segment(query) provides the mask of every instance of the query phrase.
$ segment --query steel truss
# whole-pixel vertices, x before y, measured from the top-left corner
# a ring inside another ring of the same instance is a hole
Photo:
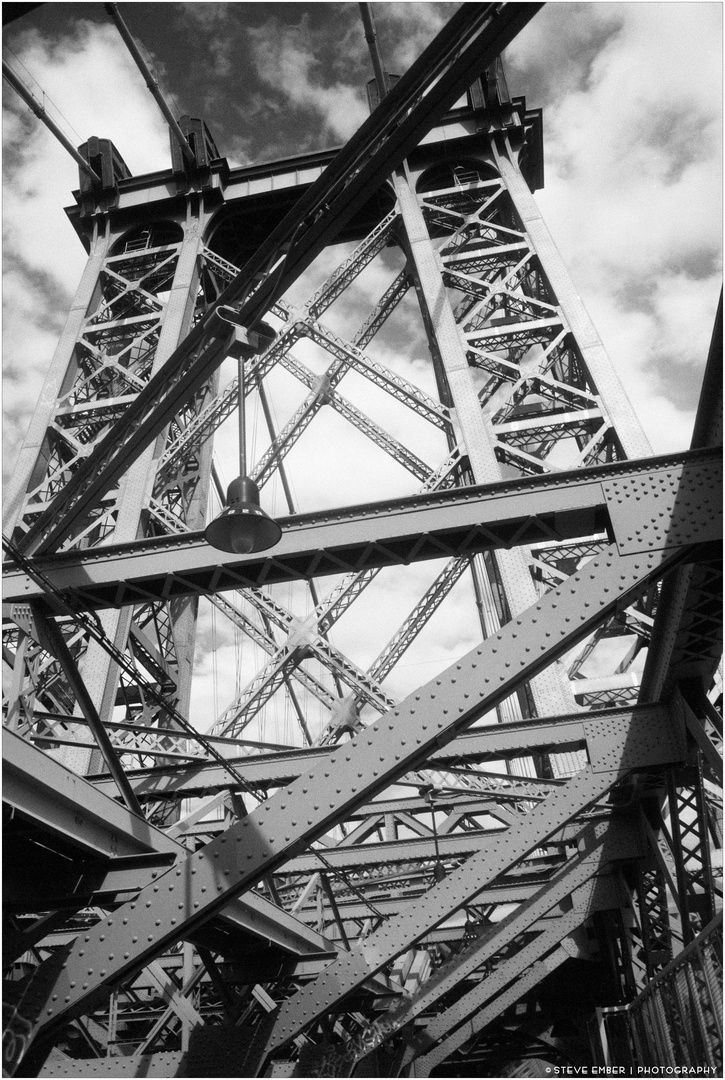
[[[313,184],[302,178],[313,163],[282,162],[268,181],[229,172],[200,120],[193,164],[174,161],[175,195],[168,198],[168,176],[139,178],[151,210],[142,216],[116,151],[111,187],[95,192],[87,182],[72,219],[91,245],[89,261],[9,491],[5,585],[6,1040],[7,1075],[425,1075],[452,1056],[496,1063],[501,1040],[513,1025],[521,1057],[573,1051],[551,1034],[557,976],[582,979],[584,1005],[570,1012],[582,1032],[595,1007],[635,1001],[713,919],[720,902],[710,849],[721,846],[722,724],[711,693],[720,651],[718,542],[721,540],[717,328],[692,451],[655,460],[530,194],[540,184],[539,115],[511,99],[496,56],[539,5],[467,4]],[[201,538],[213,494],[222,489],[212,437],[234,412],[239,390],[219,374],[234,332],[214,313],[220,303],[234,305],[248,324],[266,313],[275,341],[247,362],[246,400],[265,424],[252,474],[262,489],[279,480],[284,538],[274,550],[255,556],[223,556]],[[309,510],[293,491],[295,462],[332,413],[364,440],[374,464],[392,460],[399,487],[378,502]],[[210,609],[226,634],[262,660],[215,717],[194,715],[191,683],[198,620]],[[420,640],[433,641],[438,613],[466,611],[457,643],[435,677],[411,689],[400,662]],[[385,605],[387,593],[431,561],[393,635],[382,636],[369,615],[359,614],[367,639],[359,653],[338,645],[356,615]],[[249,259],[234,246],[258,200],[299,186],[299,201]],[[347,246],[331,273],[317,273],[315,258],[341,239]],[[431,355],[417,369],[394,358],[403,340]],[[309,269],[313,294],[302,304],[291,287]],[[710,1017],[708,1055],[721,1053]],[[445,113],[468,86],[467,105]]]

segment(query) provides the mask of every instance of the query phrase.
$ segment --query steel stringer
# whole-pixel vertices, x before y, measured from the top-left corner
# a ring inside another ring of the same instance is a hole
[[[616,608],[689,554],[691,546],[622,554],[613,545],[522,614],[331,755],[157,881],[147,895],[125,905],[79,937],[49,979],[41,966],[22,1002],[30,1028],[26,1045],[83,1011],[87,1001],[102,988],[109,989],[159,955],[163,949],[194,931],[228,902],[303,849],[344,815],[426,760],[430,753],[448,742],[581,639]],[[638,752],[631,762],[616,741],[609,768],[628,769],[642,763]],[[667,743],[660,731],[651,749],[656,760],[677,761],[682,752],[674,746],[661,758]],[[570,782],[585,789],[576,802],[577,811],[595,788],[591,770]],[[605,746],[601,761],[610,760]],[[530,847],[542,839],[538,831]]]

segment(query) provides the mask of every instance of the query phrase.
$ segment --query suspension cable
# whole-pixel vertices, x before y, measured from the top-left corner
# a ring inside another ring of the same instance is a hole
[[[55,122],[48,114],[45,108],[25,85],[4,59],[2,65],[3,76],[34,113],[46,126],[70,155],[82,171],[86,173],[95,184],[102,184],[101,178],[80,153]]]
[[[115,24],[144,79],[148,88],[158,105],[185,157],[193,166],[195,162],[195,156],[187,139],[165,100],[157,82],[154,78],[147,64],[139,50],[115,3],[107,3],[103,6]]]

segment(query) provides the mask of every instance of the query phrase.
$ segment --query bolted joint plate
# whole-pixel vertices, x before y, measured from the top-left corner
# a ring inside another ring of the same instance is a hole
[[[297,649],[306,650],[310,650],[319,638],[319,631],[317,625],[316,620],[312,619],[302,620],[293,616],[289,623],[289,632],[285,644],[290,653]]]
[[[632,475],[602,482],[602,490],[607,504],[618,550],[624,555],[722,540],[722,462],[716,460],[688,463],[669,469],[654,471],[645,477]]]
[[[686,739],[684,727],[672,718],[669,722],[663,723],[648,716],[640,718],[634,717],[631,722],[616,716],[598,719],[596,723],[583,723],[591,766],[595,773],[612,772],[624,772],[648,765],[663,764],[682,760],[686,753]]]

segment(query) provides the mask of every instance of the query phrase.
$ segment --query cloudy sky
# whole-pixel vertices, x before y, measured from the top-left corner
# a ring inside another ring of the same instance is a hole
[[[544,110],[546,188],[536,198],[657,453],[688,446],[721,280],[721,3],[549,3],[535,17],[507,52],[507,74],[511,93]],[[372,73],[356,4],[350,3],[121,3],[118,8],[152,63],[166,95],[178,112],[204,116],[222,153],[240,165],[341,144],[368,115],[363,86]],[[9,88],[4,89],[4,475],[9,474],[84,262],[84,252],[63,211],[78,183],[76,165]],[[169,167],[168,137],[160,114],[101,3],[46,3],[5,28],[3,55],[77,145],[92,135],[113,139],[134,175]],[[459,5],[442,3],[374,3],[378,32],[388,70],[403,73]]]

